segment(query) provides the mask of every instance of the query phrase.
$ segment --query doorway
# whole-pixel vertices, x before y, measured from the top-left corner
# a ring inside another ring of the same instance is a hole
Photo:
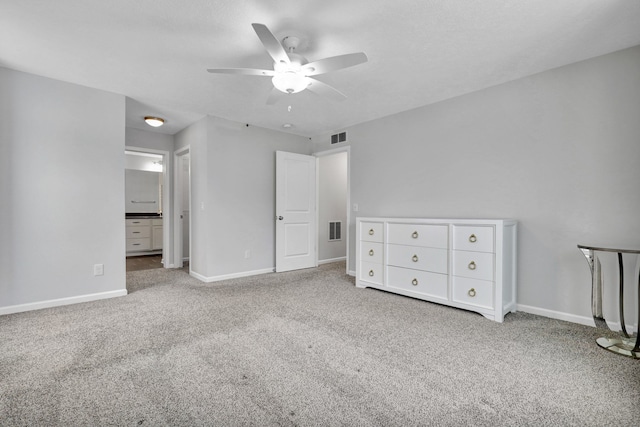
[[[169,230],[171,215],[170,208],[170,175],[168,171],[169,152],[128,146],[125,149],[125,199],[126,247],[127,271],[156,268],[169,268],[170,253],[168,243],[170,235]]]
[[[191,264],[190,260],[192,251],[191,246],[191,173],[190,150],[188,146],[184,148],[175,152],[174,161],[176,166],[174,186],[175,190],[174,213],[175,220],[174,225],[174,263],[177,268],[187,268],[191,275]]]
[[[315,153],[311,156],[276,151],[276,263],[276,272],[300,269],[327,263],[346,260],[345,272],[349,275],[349,263],[350,185],[349,159],[350,146]],[[290,224],[290,233],[287,234],[287,220]],[[308,218],[308,213],[312,213],[313,218]],[[290,166],[284,159],[290,159]],[[299,217],[304,214],[304,218]]]
[[[350,213],[350,183],[349,164],[350,146],[336,149],[315,153],[318,160],[317,186],[318,204],[317,238],[318,246],[318,264],[330,263],[345,260],[348,274],[349,235]]]

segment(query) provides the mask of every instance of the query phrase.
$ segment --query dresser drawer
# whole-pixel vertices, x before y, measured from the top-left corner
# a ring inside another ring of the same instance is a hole
[[[151,228],[148,226],[130,226],[126,228],[126,239],[133,238],[147,238],[151,236]]]
[[[493,282],[479,280],[459,277],[454,277],[452,284],[453,290],[452,295],[453,301],[483,308],[493,309],[493,303],[494,299],[493,294],[494,290],[494,286]]]
[[[448,251],[444,249],[422,247],[387,244],[388,256],[388,264],[400,267],[446,274],[448,273]]]
[[[125,220],[126,224],[126,226],[147,226],[151,225],[151,219],[146,218],[142,218],[140,219],[127,219]]]
[[[382,264],[373,263],[367,262],[360,262],[360,275],[359,280],[369,282],[381,285],[383,284],[383,275],[384,273]]]
[[[453,261],[453,272],[454,276],[458,276],[489,281],[494,281],[494,254],[481,252],[459,251],[453,251],[452,255]]]
[[[495,253],[494,232],[494,226],[453,226],[453,250],[459,250],[485,252]]]
[[[383,244],[375,242],[360,242],[360,259],[365,262],[369,262],[381,264],[383,263]]]
[[[448,249],[448,225],[412,224],[404,224],[390,223],[388,231],[388,243],[417,246],[439,248]]]
[[[128,252],[132,251],[136,251],[151,250],[151,238],[134,238],[132,239],[126,239],[126,251]]]
[[[443,299],[447,299],[447,289],[448,275],[421,271],[389,266],[388,269],[388,281],[387,286],[390,288],[395,288],[427,295]]]
[[[383,234],[384,232],[383,227],[383,223],[373,222],[361,222],[360,227],[360,241],[379,242],[383,242]]]

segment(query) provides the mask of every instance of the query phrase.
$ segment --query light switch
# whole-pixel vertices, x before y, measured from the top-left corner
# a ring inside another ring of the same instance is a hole
[[[102,264],[95,264],[94,267],[94,276],[99,276],[104,275],[104,265]]]

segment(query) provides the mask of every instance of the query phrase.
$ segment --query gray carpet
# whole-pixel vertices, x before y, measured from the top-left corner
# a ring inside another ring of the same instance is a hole
[[[509,314],[501,325],[471,313],[374,290],[355,288],[340,262],[313,269],[204,284],[177,270],[152,270],[127,273],[129,296],[0,317],[0,425],[125,425],[218,425],[338,425],[361,426],[459,425],[498,426],[502,425],[567,426],[637,425],[640,418],[640,363],[599,349],[593,341],[601,334],[597,329],[522,313]]]

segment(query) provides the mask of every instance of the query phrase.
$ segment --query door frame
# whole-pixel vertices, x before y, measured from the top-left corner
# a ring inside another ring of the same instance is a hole
[[[351,184],[350,169],[351,169],[350,162],[351,160],[350,145],[316,152],[311,154],[317,158],[328,156],[343,152],[347,152],[347,178],[346,201],[346,207],[345,205],[347,222],[346,245],[346,274],[349,275],[350,243],[351,212],[350,191]],[[319,207],[319,187],[320,183],[319,174],[318,159],[316,161],[316,206]],[[317,229],[316,234],[320,232],[319,211],[316,207],[316,219]],[[316,265],[318,264],[319,248],[319,239],[316,239]]]
[[[182,204],[182,193],[183,165],[181,161],[183,155],[189,155],[189,174],[188,178],[189,206],[189,228],[188,232],[189,236],[189,275],[191,273],[193,253],[192,242],[192,208],[191,155],[190,145],[187,146],[175,151],[173,156],[174,166],[174,198],[173,209],[174,213],[173,218],[173,261],[172,265],[176,268],[181,268],[184,266],[183,253],[183,240],[182,223],[180,219]]]
[[[163,184],[162,193],[163,243],[162,256],[163,264],[163,268],[173,268],[172,259],[171,241],[172,233],[170,233],[172,221],[172,208],[171,210],[172,194],[171,178],[172,168],[171,157],[169,151],[141,147],[125,145],[125,151],[130,151],[142,153],[161,155],[163,168],[162,175],[162,180]],[[126,257],[126,249],[125,254]]]

